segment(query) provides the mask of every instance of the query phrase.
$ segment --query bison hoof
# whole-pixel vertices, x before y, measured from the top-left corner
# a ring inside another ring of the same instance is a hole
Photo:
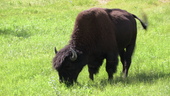
[[[126,73],[124,73],[122,72],[120,76],[123,78],[126,78],[127,77]]]

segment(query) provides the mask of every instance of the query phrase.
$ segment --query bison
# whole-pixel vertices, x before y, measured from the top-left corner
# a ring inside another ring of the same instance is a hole
[[[124,77],[127,77],[129,68],[131,63],[131,58],[135,47],[137,31],[136,23],[135,18],[139,20],[145,30],[147,28],[146,24],[141,21],[138,17],[124,10],[118,9],[112,9],[96,8],[93,8],[86,10],[79,13],[76,19],[73,31],[69,43],[64,48],[57,52],[56,47],[55,50],[56,55],[53,59],[53,68],[55,68],[58,72],[60,82],[64,82],[66,84],[72,84],[77,81],[78,76],[80,72],[86,64],[88,65],[89,77],[92,81],[94,79],[93,75],[97,73],[98,73],[99,69],[102,64],[104,59],[106,59],[106,70],[108,74],[108,78],[109,80],[113,79],[113,73],[115,73],[117,68],[118,62],[118,54],[120,57],[121,61],[123,65],[123,70],[122,72]]]

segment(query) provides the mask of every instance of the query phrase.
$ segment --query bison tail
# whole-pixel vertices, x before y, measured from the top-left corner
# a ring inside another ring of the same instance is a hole
[[[147,29],[147,23],[144,23],[141,19],[136,16],[137,15],[132,14],[134,18],[138,19],[145,30]],[[147,21],[146,15],[145,18]]]

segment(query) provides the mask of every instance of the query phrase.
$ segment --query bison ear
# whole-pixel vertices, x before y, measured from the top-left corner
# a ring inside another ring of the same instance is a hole
[[[70,48],[72,55],[70,58],[71,61],[75,61],[77,59],[77,55],[76,51],[71,48]]]
[[[55,46],[54,48],[55,54],[57,54],[57,50]]]

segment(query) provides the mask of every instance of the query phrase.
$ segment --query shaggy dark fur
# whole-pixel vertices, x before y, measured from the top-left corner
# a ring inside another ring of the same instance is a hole
[[[108,78],[111,79],[113,78],[113,73],[115,73],[117,68],[118,60],[118,54],[120,55],[122,64],[123,64],[123,72],[125,78],[128,74],[128,70],[130,66],[131,62],[131,57],[134,50],[136,39],[137,31],[135,18],[136,18],[141,22],[142,26],[146,29],[146,25],[136,16],[123,10],[119,9],[111,9],[95,8],[91,8],[93,9],[86,10],[78,14],[77,18],[76,19],[73,32],[71,38],[68,45],[67,45],[62,49],[58,52],[56,50],[56,55],[53,59],[53,66],[58,72],[59,76],[59,80],[66,83],[67,82],[71,84],[77,80],[78,75],[82,69],[87,63],[88,66],[89,76],[93,81],[93,75],[97,73],[98,73],[99,68],[102,64],[103,60],[106,59],[106,70],[108,74]],[[74,58],[75,59],[70,59],[70,58]]]

